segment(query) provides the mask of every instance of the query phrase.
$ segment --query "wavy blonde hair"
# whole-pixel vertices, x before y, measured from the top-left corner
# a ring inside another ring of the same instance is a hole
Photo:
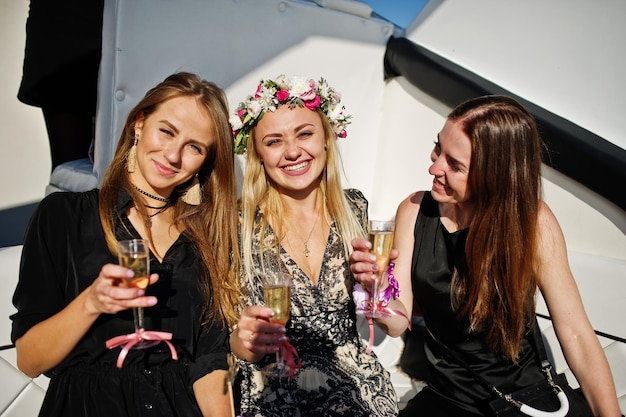
[[[242,266],[244,275],[248,281],[252,281],[254,277],[254,269],[252,247],[253,236],[255,228],[254,219],[257,206],[263,204],[266,212],[261,225],[261,242],[263,242],[268,218],[281,218],[284,214],[284,207],[275,184],[265,173],[264,167],[254,146],[256,127],[251,130],[246,152],[247,158],[240,201],[241,218],[240,223],[240,251],[242,255]],[[322,195],[328,217],[326,221],[330,224],[333,219],[337,228],[337,232],[342,238],[345,253],[347,258],[351,250],[350,241],[356,237],[361,237],[365,234],[356,214],[352,210],[344,194],[341,182],[342,165],[339,149],[336,142],[337,136],[324,114],[319,109],[315,111],[319,116],[323,126],[326,145],[326,165],[321,175],[320,185],[318,191]],[[265,248],[261,245],[261,256],[265,250],[275,251],[284,233],[283,226],[279,224],[276,231],[278,240],[272,248]]]

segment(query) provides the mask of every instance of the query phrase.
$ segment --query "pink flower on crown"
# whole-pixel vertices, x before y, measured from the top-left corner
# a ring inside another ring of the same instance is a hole
[[[261,82],[257,87],[257,89],[254,96],[255,98],[259,98],[262,97],[263,85]]]
[[[281,103],[285,101],[289,98],[289,91],[285,90],[281,90],[277,92],[276,95],[277,100]]]
[[[321,102],[320,97],[317,95],[313,95],[315,96],[311,99],[307,101],[307,100],[304,101],[304,105],[310,110],[314,111],[320,106]]]

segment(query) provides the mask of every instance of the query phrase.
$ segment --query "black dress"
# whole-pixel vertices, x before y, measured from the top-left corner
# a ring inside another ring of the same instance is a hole
[[[112,315],[102,314],[70,354],[56,367],[46,373],[51,379],[39,416],[201,416],[192,389],[193,382],[216,369],[227,369],[228,331],[221,323],[201,324],[202,293],[198,285],[198,268],[201,263],[192,243],[183,233],[169,249],[160,263],[151,253],[151,272],[159,273],[160,281],[148,287],[147,293],[158,298],[157,305],[145,309],[145,329],[171,332],[180,360],[174,362],[166,345],[162,343],[150,349],[130,351],[121,370],[115,367],[120,348],[107,349],[104,342],[110,338],[133,332],[133,318],[131,310]],[[16,340],[34,325],[59,312],[94,280],[104,264],[118,262],[107,250],[98,215],[98,189],[83,193],[54,193],[44,199],[31,219],[23,249],[19,280],[13,299],[18,312],[13,315],[12,340]],[[125,222],[117,236],[121,240],[140,236],[124,215]],[[124,192],[119,199],[119,210],[125,213],[131,201]]]
[[[515,364],[504,356],[490,351],[486,345],[484,334],[470,332],[468,321],[458,317],[451,307],[450,284],[455,265],[463,255],[468,228],[452,233],[448,232],[440,221],[438,204],[427,191],[421,203],[415,227],[415,243],[412,262],[412,282],[414,294],[424,316],[427,329],[437,338],[459,354],[471,367],[491,383],[507,393],[545,379],[535,360],[529,337],[524,338],[520,350],[519,363]],[[427,332],[426,339],[426,355],[429,361],[429,373],[428,386],[408,403],[400,416],[477,416],[488,415],[487,404],[492,397],[463,367],[447,355]]]

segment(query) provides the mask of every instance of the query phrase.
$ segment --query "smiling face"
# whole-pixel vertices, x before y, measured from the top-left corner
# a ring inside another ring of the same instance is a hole
[[[273,112],[266,112],[254,130],[254,147],[259,159],[263,163],[266,175],[275,183],[279,193],[296,196],[308,194],[318,186],[326,164],[325,133],[320,116],[317,112],[298,106],[293,108],[283,105]]]
[[[165,101],[158,106],[156,110],[146,117],[140,116],[135,123],[135,133],[138,135],[136,169],[131,175],[131,180],[135,185],[143,190],[164,197],[169,197],[175,187],[191,179],[198,171],[206,159],[211,146],[215,141],[212,121],[205,109],[200,106],[194,97],[188,96],[178,96]]]
[[[461,122],[448,120],[438,135],[438,139],[431,154],[432,164],[429,169],[429,173],[434,176],[432,191],[433,198],[440,203],[462,204],[470,201],[471,195],[468,185],[468,181],[472,151],[472,146],[469,137],[463,132]]]

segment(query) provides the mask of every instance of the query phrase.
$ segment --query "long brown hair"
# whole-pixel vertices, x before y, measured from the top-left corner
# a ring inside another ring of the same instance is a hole
[[[144,97],[129,113],[114,156],[103,179],[100,192],[99,209],[101,222],[110,253],[116,254],[115,226],[120,224],[120,215],[117,208],[119,190],[125,190],[134,201],[141,201],[141,196],[131,184],[126,166],[126,157],[134,141],[134,125],[139,114],[145,117],[152,113],[164,102],[174,97],[187,96],[194,97],[207,112],[211,119],[215,141],[209,150],[207,158],[198,172],[202,193],[202,203],[197,206],[187,205],[180,197],[191,184],[191,180],[178,186],[171,195],[174,208],[174,223],[183,230],[193,242],[203,262],[201,287],[205,294],[205,320],[220,320],[229,326],[237,320],[235,309],[240,299],[240,288],[237,274],[239,262],[237,239],[236,194],[232,133],[228,119],[228,104],[223,90],[213,83],[203,80],[195,74],[182,72],[171,75],[146,93]],[[146,211],[142,204],[138,204],[136,209]]]
[[[541,191],[541,140],[533,116],[514,99],[503,96],[486,96],[463,102],[449,114],[448,119],[462,124],[463,131],[470,138],[472,149],[468,185],[472,193],[475,210],[465,247],[466,262],[455,275],[452,286],[453,304],[459,314],[469,319],[471,329],[485,331],[487,343],[492,350],[502,352],[516,362],[522,339],[534,321],[537,280],[534,262],[537,244],[537,220]]]

